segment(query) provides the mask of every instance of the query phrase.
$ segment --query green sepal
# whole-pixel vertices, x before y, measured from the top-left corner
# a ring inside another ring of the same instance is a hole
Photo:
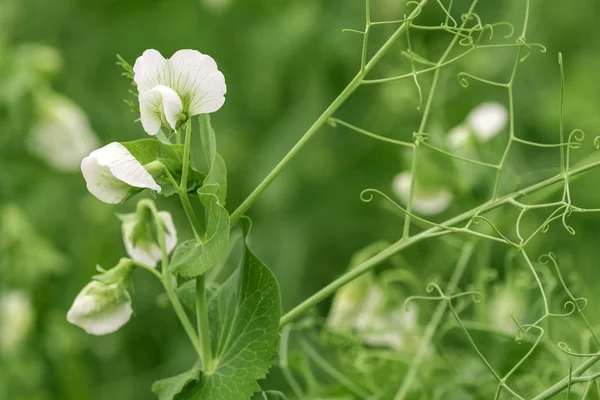
[[[196,378],[196,373],[193,369],[184,374],[157,382],[153,388],[161,400],[185,400],[250,399],[253,394],[260,391],[257,381],[264,378],[271,366],[272,359],[276,356],[279,337],[279,320],[281,316],[281,302],[278,282],[270,270],[247,246],[246,238],[250,228],[250,221],[244,217],[240,222],[244,233],[244,254],[242,264],[210,298],[208,306],[209,322],[211,329],[211,346],[213,354],[213,364],[209,370],[200,372]]]
[[[217,153],[215,133],[210,123],[210,115],[204,114],[199,117],[200,127],[200,135],[205,157],[208,167],[208,172],[203,182],[203,186],[209,186],[213,187],[213,192],[218,198],[220,203],[224,206],[226,205],[227,185],[227,171],[224,159]]]
[[[154,139],[150,138],[121,143],[139,162],[147,168],[161,188],[160,194],[167,197],[177,192],[168,178],[167,178],[164,169],[168,171],[176,182],[180,182],[182,173],[184,153],[183,149],[183,145],[175,144],[166,144]],[[195,191],[206,177],[194,168],[192,161],[190,159],[190,171],[187,184],[187,188],[191,191]]]

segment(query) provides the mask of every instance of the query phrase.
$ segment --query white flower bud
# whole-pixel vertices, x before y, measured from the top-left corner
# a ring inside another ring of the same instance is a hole
[[[147,228],[153,229],[153,220],[147,221],[138,212],[119,216],[122,218],[122,229],[124,244],[129,257],[135,261],[155,267],[162,255],[160,248],[155,237],[154,231],[149,232]],[[158,215],[163,224],[165,236],[167,254],[174,250],[177,244],[177,232],[170,213],[162,210]]]
[[[67,320],[71,323],[80,327],[90,334],[97,335],[105,335],[116,331],[128,322],[133,312],[131,304],[131,297],[128,291],[129,281],[132,269],[130,260],[123,259],[116,267],[97,276],[81,290],[67,314]]]
[[[89,156],[84,158],[81,164],[81,169],[89,191],[100,200],[108,203],[115,204],[121,202],[136,190],[148,188],[157,192],[162,190],[151,175],[133,155],[120,143],[114,142],[92,152]]]
[[[174,130],[186,119],[195,115],[211,113],[221,108],[225,100],[226,86],[224,76],[218,69],[216,62],[209,56],[194,50],[179,50],[169,59],[165,59],[157,50],[148,49],[137,59],[133,68],[134,72],[134,80],[138,87],[141,121],[145,131],[151,135],[156,135],[163,124]]]

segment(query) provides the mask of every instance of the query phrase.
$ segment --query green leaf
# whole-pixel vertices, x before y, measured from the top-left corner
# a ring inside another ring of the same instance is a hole
[[[172,400],[187,384],[198,380],[200,376],[200,364],[199,362],[189,370],[176,376],[157,381],[152,386],[152,392],[156,394],[160,400]]]
[[[206,232],[207,239],[203,244],[195,240],[189,240],[182,243],[175,250],[170,266],[172,274],[178,274],[185,278],[190,278],[202,275],[215,266],[227,255],[229,240],[229,216],[227,212],[219,202],[215,194],[202,192],[206,188],[202,187],[199,191],[198,195],[206,210],[206,219],[207,223]]]
[[[205,157],[208,167],[208,172],[202,186],[217,185],[213,191],[213,192],[218,198],[223,207],[226,203],[227,185],[227,171],[225,162],[221,156],[216,152],[216,142],[215,133],[210,123],[210,117],[208,114],[204,114],[199,117],[200,125],[200,133]]]
[[[286,396],[282,393],[278,391],[264,391],[266,392],[262,392],[262,398],[265,400],[287,400]]]
[[[173,144],[166,144],[151,138],[121,143],[141,164],[145,166],[158,161],[165,167],[176,181],[180,183],[183,164],[183,145]],[[161,194],[165,196],[169,196],[175,193],[175,190],[171,183],[163,174],[159,176],[153,176],[161,187]],[[200,173],[194,169],[193,165],[191,165],[191,170],[189,175],[187,187],[191,190],[196,190],[205,177]]]
[[[279,321],[281,314],[281,302],[278,282],[267,266],[248,248],[246,243],[242,267],[234,272],[214,295],[210,298],[208,308],[211,331],[211,345],[214,358],[212,368],[208,371],[201,372],[196,380],[192,373],[161,381],[159,387],[163,396],[159,400],[247,400],[260,390],[257,380],[264,378],[276,354],[279,337]],[[241,221],[246,238],[250,226],[247,218]],[[185,377],[186,383],[181,387]]]

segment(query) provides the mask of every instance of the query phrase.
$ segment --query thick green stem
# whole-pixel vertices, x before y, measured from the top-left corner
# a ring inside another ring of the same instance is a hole
[[[560,381],[537,396],[531,400],[543,400],[551,398],[564,390],[569,387],[571,383],[568,376]],[[600,353],[595,356],[591,358],[586,361],[572,372],[571,378],[575,378],[580,376],[600,360]]]
[[[203,369],[204,373],[210,374],[212,366],[212,359],[210,339],[211,339],[206,300],[205,279],[204,275],[201,275],[196,278],[196,312],[199,337],[201,344],[201,349],[200,353],[203,364]],[[193,229],[196,239],[199,243],[203,243],[202,236],[202,229],[196,217],[187,193],[187,180],[189,172],[189,166],[191,142],[191,127],[192,123],[190,119],[186,125],[184,147],[184,156],[179,195],[186,214]]]
[[[359,265],[329,284],[293,309],[282,317],[279,324],[283,326],[291,322],[323,300],[333,294],[341,287],[363,274],[400,251],[427,238],[434,237],[444,233],[443,228],[436,226],[420,233],[407,239],[402,239],[394,243],[379,253]],[[490,202],[482,210],[481,206],[474,208],[446,221],[440,225],[449,227],[469,220],[475,215],[495,209],[506,204],[510,203],[511,199],[518,198],[554,184],[563,181],[563,175],[561,174],[545,180],[514,193],[512,193]],[[600,161],[595,161],[572,170],[568,174],[571,178],[593,168],[600,166]]]
[[[230,216],[230,225],[235,224],[240,217],[250,208],[260,194],[268,187],[300,150],[328,120],[360,85],[365,77],[374,67],[402,34],[408,29],[408,23],[404,22],[390,37],[364,67],[359,72],[331,104],[304,134],[301,138],[266,177]],[[428,0],[422,0],[408,17],[410,19],[415,18]]]
[[[145,205],[151,211],[156,224],[158,243],[161,250],[162,275],[155,274],[162,282],[168,297],[186,333],[198,355],[202,358],[202,350],[197,334],[182,305],[177,295],[173,286],[173,279],[168,269],[169,264],[164,227],[163,223],[159,216],[156,208],[152,202],[148,201]]]
[[[205,280],[205,275],[201,275],[196,278],[196,308],[198,331],[200,335],[203,357],[202,359],[203,363],[203,370],[205,374],[211,374],[213,366],[212,363],[212,355],[210,339],[210,330],[208,318],[208,313],[206,297]]]
[[[181,181],[179,187],[179,194],[181,201],[183,207],[194,232],[196,239],[200,242],[202,242],[202,228],[197,219],[189,198],[187,191],[187,183],[189,172],[190,151],[191,145],[191,119],[186,124],[183,161]]]

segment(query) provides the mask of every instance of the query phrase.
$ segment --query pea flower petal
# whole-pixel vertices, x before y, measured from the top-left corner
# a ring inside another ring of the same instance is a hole
[[[128,322],[133,312],[131,305],[131,298],[128,292],[122,288],[119,283],[106,284],[98,281],[92,281],[85,286],[75,299],[73,304],[67,314],[67,320],[71,323],[80,327],[90,334],[97,335],[105,335],[116,331]]]
[[[452,193],[445,189],[439,189],[429,192],[424,190],[416,185],[413,197],[412,207],[415,213],[427,216],[439,214],[447,209],[451,202],[453,197]],[[393,191],[400,200],[406,204],[409,198],[412,175],[408,172],[402,172],[395,177],[392,184]]]
[[[124,200],[133,188],[138,188],[142,189],[147,188],[158,192],[162,191],[160,187],[137,159],[120,143],[114,142],[92,152],[89,156],[84,158],[81,164],[81,169],[89,191],[100,200],[112,204],[116,204]]]
[[[135,218],[135,213],[122,216],[123,221],[122,228],[123,238],[125,247],[128,254],[133,260],[139,262],[155,267],[162,255],[161,250],[156,241],[151,238],[138,239],[135,243],[132,237],[136,224],[140,222]],[[164,225],[166,246],[168,254],[173,251],[177,244],[177,232],[171,214],[165,211],[157,212]]]
[[[165,59],[157,50],[148,49],[136,61],[134,67],[134,80],[138,88],[142,123],[146,132],[152,135],[156,134],[160,128],[160,122],[159,115],[163,115],[171,129],[175,129],[178,122],[192,116],[214,112],[221,108],[225,101],[226,87],[224,76],[218,69],[216,62],[209,56],[194,50],[179,50],[169,59]],[[178,103],[174,96],[176,94],[181,103],[181,109],[176,113]],[[155,94],[145,94],[153,90]],[[167,91],[164,86],[174,92]]]
[[[140,119],[145,131],[151,135],[156,135],[160,130],[162,123],[163,116],[169,127],[174,131],[177,127],[177,123],[182,112],[182,101],[176,92],[170,88],[163,85],[157,85],[152,89],[142,93],[139,95],[140,111]]]
[[[502,104],[491,102],[484,102],[471,111],[467,118],[467,122],[471,127],[476,135],[483,141],[489,141],[504,129],[508,120],[508,113],[506,109]]]

